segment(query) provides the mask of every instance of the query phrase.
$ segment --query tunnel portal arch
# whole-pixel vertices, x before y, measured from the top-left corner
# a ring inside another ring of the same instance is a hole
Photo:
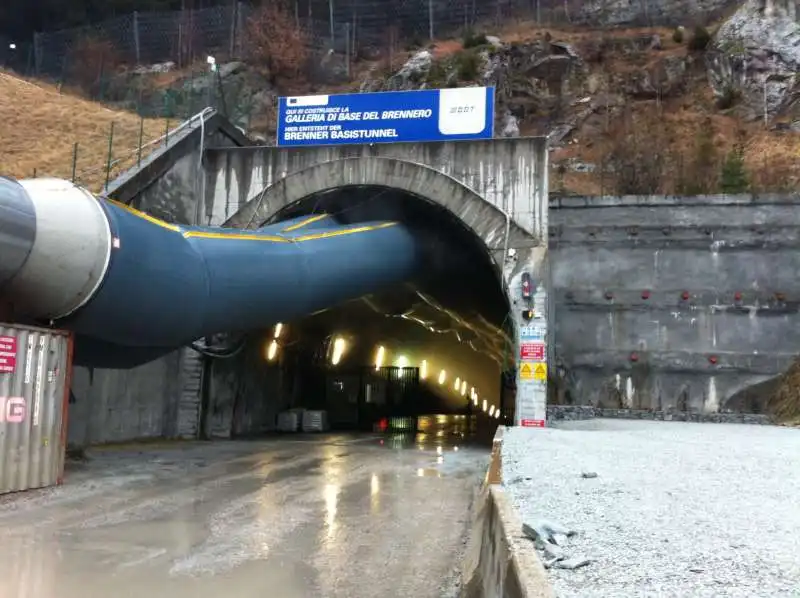
[[[426,165],[399,159],[378,157],[348,157],[318,163],[292,173],[266,186],[242,206],[223,226],[238,228],[254,228],[262,225],[271,218],[307,197],[345,187],[360,186],[384,187],[404,192],[435,204],[459,220],[461,224],[483,243],[498,268],[502,268],[505,254],[509,247],[518,246],[520,242],[531,242],[531,235],[516,224],[511,216],[485,199],[475,191],[447,174]]]

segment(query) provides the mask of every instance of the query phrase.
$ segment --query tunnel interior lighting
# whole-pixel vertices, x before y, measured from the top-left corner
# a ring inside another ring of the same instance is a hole
[[[376,353],[375,362],[375,369],[378,370],[383,366],[385,355],[385,349],[383,346],[379,346]]]
[[[420,379],[425,380],[427,377],[427,361],[423,359],[420,365]]]
[[[491,405],[488,413],[490,417],[494,415],[495,409],[494,405]]]
[[[408,360],[404,355],[403,357],[402,355],[397,358],[396,362],[396,366],[401,370],[407,367],[408,367]]]
[[[486,412],[488,408],[488,402],[485,398],[482,403],[482,407],[484,412]]]
[[[274,328],[274,334],[273,338],[277,339],[280,338],[282,331],[283,327],[283,323],[277,323]]]
[[[495,413],[495,418],[498,419],[500,418],[500,410],[498,409]]]
[[[467,390],[467,383],[466,381],[462,381],[460,392],[462,396],[466,396]]]
[[[441,370],[439,374],[438,381],[439,384],[442,385],[445,383],[446,379],[446,372],[445,370]]]
[[[461,384],[461,382],[460,377],[457,377],[454,383],[454,389],[457,393],[459,391]]]
[[[472,397],[473,403],[476,407],[478,404],[478,397],[477,393]]]
[[[274,360],[277,354],[278,344],[276,340],[272,340],[269,345],[267,351],[267,359],[270,361]]]
[[[333,351],[331,360],[333,365],[338,365],[346,349],[346,343],[345,338],[339,337],[335,339],[333,347]]]

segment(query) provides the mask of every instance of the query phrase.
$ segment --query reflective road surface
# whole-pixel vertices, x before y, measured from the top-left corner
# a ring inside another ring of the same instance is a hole
[[[452,595],[455,571],[465,546],[469,507],[487,462],[487,451],[429,435],[409,439],[335,435],[281,438],[248,442],[188,443],[108,448],[90,452],[88,462],[69,465],[65,487],[0,497],[0,596],[4,598],[54,598],[191,597],[195,598],[438,597]]]

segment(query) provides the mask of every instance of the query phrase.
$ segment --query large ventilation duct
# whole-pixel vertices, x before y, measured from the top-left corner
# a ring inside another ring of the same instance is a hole
[[[270,225],[254,231],[172,225],[116,202],[99,199],[81,188],[60,179],[1,180],[0,185],[0,299],[11,305],[14,314],[74,331],[98,347],[115,347],[118,353],[130,348],[131,361],[142,362],[144,356],[162,354],[204,336],[220,332],[238,332],[288,321],[409,279],[420,261],[418,244],[410,232],[397,222],[374,222],[342,226],[329,217],[318,215]],[[89,366],[94,358],[79,354],[78,360]]]

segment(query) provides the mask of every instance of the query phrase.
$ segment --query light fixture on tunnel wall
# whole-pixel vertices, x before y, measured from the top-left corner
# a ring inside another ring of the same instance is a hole
[[[427,361],[423,359],[420,365],[420,379],[423,380],[427,378]]]
[[[521,282],[522,292],[522,297],[527,299],[531,297],[533,292],[532,287],[531,277],[529,273],[525,272],[521,275],[522,284]]]
[[[484,398],[482,405],[483,411],[486,412],[488,408],[488,401],[485,399]]]
[[[407,367],[408,367],[408,359],[404,356],[402,355],[397,358],[396,365],[400,370],[402,370]]]
[[[478,405],[478,401],[479,399],[477,393],[472,397],[473,403],[476,407]]]
[[[495,413],[495,418],[498,419],[500,418],[501,414],[499,408]]]
[[[273,338],[276,339],[280,338],[283,328],[283,324],[281,323],[277,323],[274,328],[274,334]]]
[[[378,370],[383,366],[385,355],[385,349],[383,346],[379,346],[376,353],[375,362],[375,369]]]
[[[337,337],[334,342],[333,347],[333,351],[331,361],[334,366],[339,364],[346,349],[346,343],[345,339],[341,337]]]
[[[445,383],[446,379],[446,372],[443,368],[439,373],[438,382],[441,386]]]
[[[534,310],[530,308],[522,310],[522,316],[525,321],[530,321],[534,316]]]
[[[460,377],[457,377],[454,383],[454,391],[458,393],[461,385],[461,382]]]
[[[491,418],[493,416],[495,412],[495,408],[494,405],[491,405],[488,413]]]
[[[462,396],[466,396],[467,390],[467,383],[466,381],[462,381],[460,392]]]
[[[266,356],[268,361],[272,361],[276,358],[278,348],[278,344],[276,340],[272,340],[268,347]]]

